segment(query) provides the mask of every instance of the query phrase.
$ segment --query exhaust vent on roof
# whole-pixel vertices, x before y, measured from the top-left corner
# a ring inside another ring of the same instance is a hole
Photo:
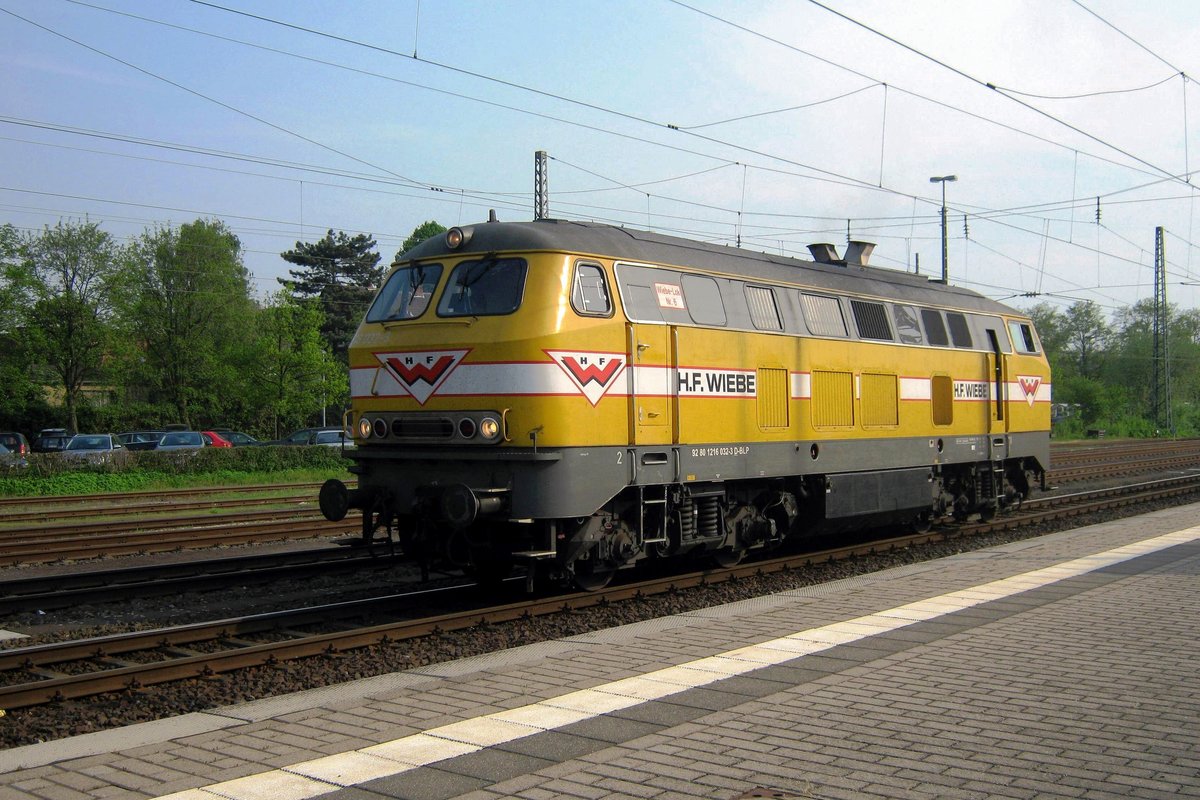
[[[813,258],[817,263],[830,264],[835,264],[839,263],[836,247],[832,244],[826,243],[817,243],[807,246]]]
[[[874,243],[862,241],[849,241],[845,256],[845,263],[854,265],[867,266],[869,258],[875,246]]]

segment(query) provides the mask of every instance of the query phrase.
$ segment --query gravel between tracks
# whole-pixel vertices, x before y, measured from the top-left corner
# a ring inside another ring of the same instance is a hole
[[[821,565],[789,573],[757,577],[613,605],[455,632],[418,640],[374,646],[329,657],[315,657],[276,667],[252,668],[231,676],[183,682],[11,711],[0,722],[0,748],[8,748],[243,702],[485,653],[864,574],[899,565],[922,561],[1196,501],[1193,496],[1130,511],[1105,512],[1060,522]],[[7,628],[36,633],[34,638],[4,644],[21,646],[40,641],[77,638],[140,628],[150,628],[369,595],[413,578],[410,570],[375,572],[368,583],[355,576],[351,587],[340,577],[288,586],[246,587],[245,591],[201,594],[116,604],[43,616],[35,614],[7,620]]]

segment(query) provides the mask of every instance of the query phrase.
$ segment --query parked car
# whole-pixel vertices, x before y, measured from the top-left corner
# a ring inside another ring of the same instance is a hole
[[[241,446],[256,446],[264,444],[264,443],[249,435],[241,432],[224,429],[217,429],[213,431],[236,447]]]
[[[206,446],[203,436],[199,431],[169,431],[162,438],[155,449],[161,451],[198,450]]]
[[[63,428],[49,428],[40,430],[32,445],[32,451],[37,453],[52,452],[59,452],[65,449],[74,434],[71,430]]]
[[[28,462],[22,455],[15,453],[2,443],[0,443],[0,469],[6,470],[13,469],[19,469],[28,467]]]
[[[125,432],[118,434],[118,438],[127,449],[131,450],[147,450],[154,449],[167,431],[161,430],[145,430],[143,431],[135,431]]]
[[[63,457],[67,459],[94,462],[103,462],[111,459],[116,452],[125,451],[124,447],[115,435],[107,434],[77,434],[71,438],[67,446],[62,452]]]
[[[340,429],[334,429],[330,430],[320,430],[312,434],[308,442],[309,445],[313,445],[335,447],[348,447],[353,448],[355,445],[352,439],[348,440],[344,431]]]
[[[227,439],[215,431],[201,431],[201,435],[206,446],[222,448],[229,448],[233,447],[232,443]]]
[[[312,444],[314,435],[320,432],[332,431],[338,432],[342,429],[335,427],[313,427],[311,428],[302,428],[290,434],[285,438],[271,442],[271,444],[280,445],[296,446]]]
[[[25,436],[18,432],[0,432],[0,443],[12,452],[22,456],[29,454],[31,452],[29,443]]]

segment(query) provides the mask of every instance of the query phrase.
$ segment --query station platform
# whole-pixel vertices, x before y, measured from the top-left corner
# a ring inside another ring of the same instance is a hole
[[[327,800],[549,798],[1200,798],[1200,505],[1191,505],[748,601],[317,690],[0,753],[0,800],[134,799],[207,800]]]

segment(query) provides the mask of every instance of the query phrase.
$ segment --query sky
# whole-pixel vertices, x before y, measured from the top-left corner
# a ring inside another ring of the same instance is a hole
[[[239,236],[257,295],[268,296],[291,267],[278,254],[333,230],[372,235],[386,264],[415,227],[430,219],[446,225],[533,219],[534,152],[547,152],[550,216],[614,224],[807,258],[810,242],[872,241],[874,266],[941,275],[941,193],[945,190],[949,281],[1020,307],[1094,300],[1109,315],[1154,295],[1155,229],[1164,228],[1168,300],[1182,309],[1200,308],[1200,210],[1189,172],[1200,171],[1200,94],[1193,80],[1200,6],[1191,0],[1035,0],[489,0],[388,0],[335,2],[302,0],[0,0],[0,221],[34,233],[61,220],[97,222],[122,243],[151,228],[217,217]]]

